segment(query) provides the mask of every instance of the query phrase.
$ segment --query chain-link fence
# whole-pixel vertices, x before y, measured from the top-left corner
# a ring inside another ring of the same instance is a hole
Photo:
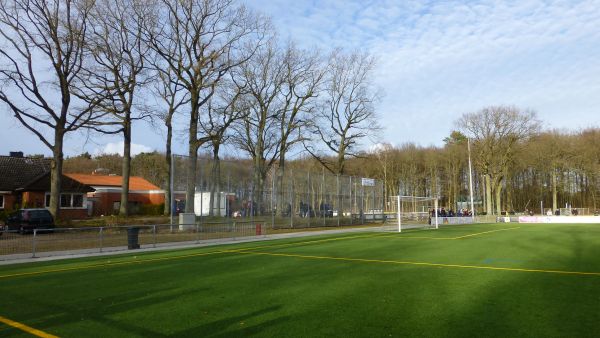
[[[272,224],[274,228],[292,228],[325,227],[363,224],[383,218],[373,215],[383,215],[388,207],[386,201],[382,182],[377,180],[347,176],[333,175],[324,171],[300,170],[296,168],[279,168],[276,163],[268,170],[257,170],[257,166],[250,160],[241,160],[229,161],[198,158],[195,172],[190,169],[190,159],[185,156],[174,156],[172,169],[173,175],[172,206],[175,213],[183,212],[194,213],[200,222],[220,221],[224,218],[258,220]],[[187,196],[193,196],[193,201],[188,201]]]
[[[292,168],[281,169],[275,164],[270,170],[258,171],[250,160],[216,161],[199,157],[195,171],[190,171],[190,158],[183,156],[174,156],[172,163],[172,185],[171,196],[173,216],[169,225],[116,226],[80,228],[59,228],[24,235],[9,231],[0,232],[0,256],[25,257],[40,255],[80,254],[172,245],[181,242],[198,243],[215,239],[233,239],[251,236],[263,236],[269,231],[275,232],[296,229],[346,226],[386,222],[385,212],[390,208],[384,196],[383,183],[377,180],[329,174],[323,170],[315,171]],[[187,200],[186,195],[193,196],[192,201]],[[136,240],[132,247],[131,241],[134,236]]]
[[[17,231],[0,231],[0,257],[7,260],[19,258],[79,254],[120,251],[131,249],[152,248],[185,244],[195,244],[226,239],[233,240],[252,237],[259,238],[266,237],[270,225],[240,220],[230,222],[176,225],[150,225],[68,228],[58,228],[46,230],[35,230],[30,234],[21,234]]]

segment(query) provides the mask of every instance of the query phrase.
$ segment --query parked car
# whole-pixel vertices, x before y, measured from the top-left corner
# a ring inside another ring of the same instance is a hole
[[[10,215],[6,221],[6,225],[9,231],[18,231],[22,234],[31,233],[36,229],[52,229],[55,227],[54,220],[50,212],[46,209],[39,208],[41,209],[21,209]]]

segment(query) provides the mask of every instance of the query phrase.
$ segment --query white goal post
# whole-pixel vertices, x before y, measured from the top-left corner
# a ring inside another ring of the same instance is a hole
[[[439,225],[438,218],[438,199],[434,197],[404,196],[392,196],[392,199],[396,199],[396,217],[398,221],[397,231],[400,232],[404,229],[413,228],[433,228],[438,229]]]

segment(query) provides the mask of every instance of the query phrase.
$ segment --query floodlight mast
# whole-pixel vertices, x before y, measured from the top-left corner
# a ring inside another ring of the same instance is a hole
[[[436,197],[434,201],[434,205],[435,223],[435,228],[437,229],[439,228],[438,223],[439,225],[438,214],[438,210],[439,206],[438,201],[438,197]]]
[[[474,222],[475,214],[474,204],[473,195],[473,184],[472,169],[471,154],[470,139],[471,138],[467,137],[468,143],[468,155],[469,175],[469,189],[470,197],[471,213],[471,217]]]
[[[398,228],[398,232],[401,232],[401,206],[400,195],[401,197],[400,183],[399,186],[397,200],[397,210]]]

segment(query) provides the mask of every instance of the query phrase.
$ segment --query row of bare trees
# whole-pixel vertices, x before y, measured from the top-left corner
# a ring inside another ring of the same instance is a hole
[[[600,206],[598,198],[600,191],[600,152],[597,146],[600,142],[600,128],[591,128],[576,132],[541,130],[539,120],[534,112],[510,106],[491,106],[472,113],[465,114],[456,121],[456,131],[446,138],[444,147],[420,147],[410,143],[396,147],[386,145],[366,154],[365,158],[350,162],[351,171],[364,170],[361,174],[383,179],[387,195],[439,196],[446,207],[456,208],[458,202],[469,202],[468,142],[471,142],[471,156],[473,163],[473,180],[475,200],[479,202],[478,211],[489,214],[510,211],[539,210],[541,201],[545,207],[555,209],[569,205],[597,210]]]
[[[132,127],[140,120],[150,120],[166,130],[165,160],[169,169],[176,121],[187,134],[188,173],[197,173],[198,150],[205,147],[211,150],[215,160],[213,190],[219,191],[219,153],[222,145],[233,145],[253,160],[254,184],[258,197],[268,171],[276,164],[281,178],[291,151],[298,148],[306,149],[332,173],[344,174],[346,157],[354,156],[362,140],[376,130],[375,104],[380,96],[371,82],[375,59],[367,54],[336,49],[327,54],[298,48],[292,41],[281,44],[268,18],[230,0],[0,0],[0,100],[22,125],[36,135],[52,152],[50,210],[54,215],[58,214],[65,135],[77,131],[121,135],[124,142],[122,165],[123,187],[119,213],[128,215],[128,184],[131,171]],[[188,174],[186,212],[194,211],[195,175]],[[165,213],[170,211],[170,201],[166,200]],[[171,188],[167,183],[167,197]]]
[[[495,213],[503,211],[532,209],[539,213],[540,200],[547,209],[555,210],[568,204],[577,207],[586,207],[593,211],[599,209],[600,177],[600,128],[591,128],[576,132],[538,130],[539,123],[531,111],[520,112],[516,107],[488,107],[478,112],[464,115],[457,122],[457,130],[445,138],[443,147],[420,147],[410,143],[395,147],[385,143],[371,152],[359,154],[359,158],[349,159],[345,165],[348,174],[357,176],[378,178],[385,184],[385,195],[440,196],[444,207],[457,208],[457,202],[463,202],[462,207],[468,207],[469,196],[468,145],[470,140],[473,165],[474,193],[478,212]],[[134,172],[160,185],[168,178],[167,168],[162,161],[163,155],[158,153],[136,155],[132,163]],[[88,154],[66,160],[66,170],[73,172],[90,171],[98,167],[108,168],[114,171],[120,171],[120,157],[116,155],[106,155],[93,158]],[[318,160],[305,156],[301,158],[295,157],[287,161],[288,170],[321,172],[323,167]],[[246,168],[249,160],[239,161],[229,158],[228,165],[239,164],[240,168]],[[507,133],[508,127],[498,128],[501,124],[516,122],[514,132]],[[512,139],[485,140],[487,138],[500,136]],[[469,118],[482,123],[477,128]],[[501,185],[487,185],[497,180],[501,181]],[[487,130],[487,136],[478,136],[482,130]],[[490,118],[494,114],[506,114],[502,117]],[[495,171],[485,170],[492,166]],[[476,133],[468,134],[473,128]]]

